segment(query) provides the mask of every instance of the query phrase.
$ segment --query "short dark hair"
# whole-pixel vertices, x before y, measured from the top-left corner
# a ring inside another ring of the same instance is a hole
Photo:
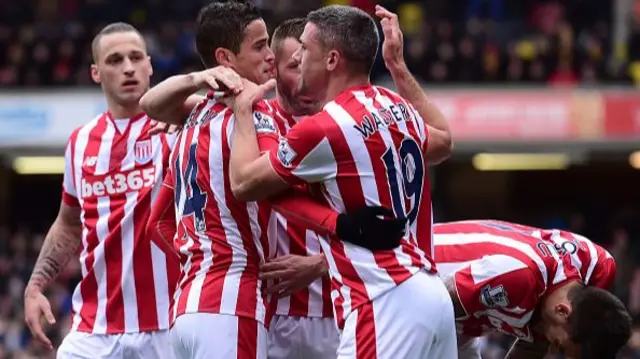
[[[318,29],[319,34],[318,39],[324,47],[337,49],[350,64],[350,70],[366,73],[370,73],[378,51],[380,40],[378,30],[373,18],[363,11],[354,7],[338,5],[330,5],[311,12],[307,15],[307,21],[314,24]]]
[[[109,24],[100,30],[100,31],[94,38],[92,42],[92,53],[94,62],[98,62],[98,49],[100,40],[103,36],[115,33],[133,32],[139,35],[141,39],[143,39],[142,35],[135,27],[130,24],[122,22],[118,22]]]
[[[224,48],[229,50],[236,54],[240,51],[240,47],[243,40],[246,27],[252,22],[262,18],[259,10],[252,1],[230,0],[216,0],[203,7],[198,14],[196,22],[196,33],[195,37],[196,47],[200,57],[206,67],[213,67],[217,65],[214,53],[217,48]]]
[[[572,313],[569,318],[570,333],[572,340],[581,347],[581,355],[583,359],[614,359],[619,350],[627,343],[631,335],[631,318],[623,303],[616,297],[608,291],[593,287],[582,286],[571,289],[568,294],[572,306]]]
[[[293,18],[284,21],[274,30],[271,41],[271,47],[274,52],[278,51],[283,41],[288,38],[293,38],[299,40],[299,39],[303,32],[307,21],[306,18]]]

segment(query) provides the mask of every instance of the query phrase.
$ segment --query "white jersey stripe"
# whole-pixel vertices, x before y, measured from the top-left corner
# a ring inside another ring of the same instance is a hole
[[[498,254],[483,257],[483,261],[472,261],[470,267],[471,274],[475,284],[479,284],[500,275],[521,269],[527,268],[527,265],[523,262],[514,257]],[[486,264],[495,263],[500,262],[500,266],[489,266]]]
[[[77,169],[82,166],[84,161],[84,152],[87,146],[89,134],[95,127],[100,119],[104,115],[100,115],[79,130],[75,141],[74,152],[69,154],[73,157],[74,168],[70,168],[72,172],[68,175],[74,177],[73,183],[77,184],[81,184],[82,171]],[[72,306],[74,309],[74,316],[72,320],[72,330],[76,332],[82,320],[78,308],[82,308],[83,300],[80,290],[79,284],[74,290],[72,297]],[[82,233],[82,244],[79,258],[81,269],[82,278],[86,277],[89,269],[86,262],[88,254],[88,241],[87,243],[88,230],[86,226],[83,226]],[[74,186],[74,192],[70,193],[78,198],[82,208],[81,217],[81,222],[86,223],[86,213],[82,205],[83,201],[77,194],[77,188]]]
[[[211,146],[209,159],[210,163],[210,171],[211,187],[215,194],[218,201],[218,208],[226,238],[236,238],[239,239],[230,243],[232,252],[232,267],[225,277],[222,292],[220,308],[221,312],[235,312],[237,308],[238,296],[237,290],[240,286],[241,273],[246,266],[246,258],[247,254],[240,242],[241,235],[236,221],[233,217],[230,209],[227,204],[227,197],[225,189],[225,182],[229,179],[224,176],[216,175],[225,173],[224,168],[223,148],[220,146]],[[221,144],[223,136],[227,136],[228,141],[232,137],[233,121],[233,117],[228,121],[226,129],[223,126],[225,121],[217,121],[210,126],[210,143]],[[222,116],[226,116],[227,109]]]
[[[110,197],[103,196],[98,198],[97,207],[99,217],[96,225],[97,229],[97,238],[99,242],[98,246],[94,250],[95,261],[94,266],[94,271],[98,285],[98,306],[95,324],[94,325],[94,333],[107,333],[107,323],[106,316],[108,296],[107,289],[107,265],[105,255],[105,243],[110,231],[108,225],[108,221],[111,214],[110,209]],[[104,174],[109,171],[112,147],[115,130],[114,126],[108,126],[102,138],[97,161],[95,174]]]
[[[434,237],[434,245],[437,246],[458,245],[462,243],[492,243],[516,249],[529,257],[536,263],[542,277],[546,280],[548,277],[547,270],[544,262],[542,259],[531,247],[507,237],[484,233],[475,233],[471,234],[463,233],[457,234],[439,234]]]
[[[589,283],[597,263],[598,262],[597,251],[593,243],[585,238],[583,237],[578,239],[584,244],[586,244],[589,250],[590,257],[590,261],[584,281],[587,283]]]
[[[138,192],[130,192],[126,194],[126,201],[124,207],[124,217],[121,223],[122,249],[122,273],[133,273],[133,261],[123,260],[126,258],[133,258],[133,251],[135,243],[134,232],[134,221],[133,214],[134,208],[137,203]],[[137,121],[130,124],[129,133],[127,140],[127,146],[128,150],[121,164],[121,171],[124,172],[135,168],[134,151],[135,144],[140,135],[145,124],[145,121]],[[137,298],[135,276],[131,276],[123,275],[121,279],[122,292],[123,298],[125,303],[137,303]],[[124,309],[125,328],[132,331],[138,331],[138,309],[137,305],[128,305]]]

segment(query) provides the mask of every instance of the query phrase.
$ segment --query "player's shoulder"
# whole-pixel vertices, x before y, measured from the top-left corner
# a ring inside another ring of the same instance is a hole
[[[611,254],[604,247],[585,236],[581,234],[570,232],[565,232],[569,234],[579,242],[583,244],[580,248],[584,249],[589,252],[593,252],[594,251],[599,260],[610,259],[608,258],[613,258]]]
[[[102,136],[90,136],[92,130],[96,128],[100,125],[105,123],[107,120],[108,112],[104,112],[99,114],[94,117],[89,121],[75,128],[72,132],[69,137],[69,142],[74,143],[80,138],[84,137],[98,139]]]
[[[193,107],[185,122],[183,127],[187,128],[206,123],[220,114],[231,109],[229,107],[225,102],[219,100],[214,96],[214,92],[210,91]]]
[[[260,104],[264,106],[269,108],[271,111],[275,111],[279,106],[277,100],[277,98],[273,98],[271,99],[263,99],[263,100],[258,102],[257,104]]]
[[[275,109],[273,106],[273,104],[268,101],[263,99],[255,103],[253,107],[253,119],[256,133],[278,133],[278,127],[276,123]]]
[[[594,245],[594,247],[601,247],[595,243],[591,240],[585,236],[581,234],[564,230],[560,229],[549,230],[551,231],[555,231],[560,234],[561,237],[566,238],[574,239],[584,243],[589,243]]]
[[[339,124],[335,117],[330,114],[326,109],[324,109],[316,113],[305,117],[298,120],[297,124],[292,129],[296,134],[305,133],[307,137],[318,139],[329,136],[330,133],[338,131],[342,131]]]
[[[379,86],[373,86],[378,95],[382,97],[387,99],[390,103],[394,104],[398,104],[402,108],[403,106],[410,110],[415,111],[415,109],[411,103],[411,102],[396,92],[392,90],[385,87]]]
[[[264,99],[257,102],[253,105],[253,110],[254,114],[256,113],[261,114],[268,117],[269,118],[273,118],[277,107],[276,108],[275,103],[274,103],[269,100]]]
[[[492,281],[491,282],[500,284],[496,287],[503,287],[506,293],[514,297],[524,297],[536,292],[543,291],[545,286],[543,280],[543,276],[535,262],[528,258],[521,256],[512,254],[508,253],[493,254],[484,256],[476,262],[471,262],[471,271],[475,278]],[[484,290],[491,288],[491,285],[483,286]],[[490,294],[493,291],[489,290]]]
[[[333,129],[337,130],[341,125],[345,124],[352,125],[352,113],[359,104],[354,106],[353,101],[349,100],[345,100],[345,96],[343,93],[340,97],[333,100],[324,105],[320,111],[306,117],[302,119],[299,123],[306,123],[306,127],[318,127],[323,129],[323,131],[330,131]],[[333,125],[338,124],[338,127]]]
[[[568,231],[560,229],[546,229],[541,231],[542,235],[544,239],[552,240],[554,237],[559,239],[564,242],[570,242],[575,244],[574,248],[579,249],[578,253],[588,253],[595,252],[598,256],[602,255],[607,252],[606,250],[599,245],[588,238],[581,234]]]
[[[396,92],[392,90],[385,87],[379,86],[374,86],[376,85],[372,86],[379,94],[388,98],[392,100],[395,100],[395,102],[400,101],[406,101],[403,97]]]

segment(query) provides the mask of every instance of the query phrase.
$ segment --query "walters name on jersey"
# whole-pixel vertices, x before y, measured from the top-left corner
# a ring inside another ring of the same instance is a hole
[[[435,255],[439,270],[443,277],[454,277],[459,299],[467,314],[465,318],[457,320],[459,333],[471,336],[478,336],[495,331],[503,332],[532,342],[536,338],[529,325],[534,311],[542,298],[570,281],[576,281],[606,289],[611,285],[615,277],[616,268],[614,260],[607,251],[580,235],[558,230],[546,230],[499,221],[483,220],[435,224],[434,231]]]
[[[75,130],[69,139],[65,156],[65,171],[63,185],[63,200],[66,205],[82,208],[81,217],[83,226],[80,259],[83,278],[74,291],[72,300],[73,312],[72,330],[93,333],[105,333],[110,334],[167,329],[169,325],[170,277],[177,275],[177,267],[170,264],[162,251],[145,236],[145,228],[152,204],[163,178],[174,136],[162,134],[152,136],[148,133],[151,127],[148,117],[142,114],[128,120],[114,120],[109,113],[105,113]]]
[[[394,250],[375,253],[354,245],[322,238],[321,245],[329,264],[332,281],[332,295],[338,327],[343,328],[345,319],[351,311],[393,288],[423,268],[436,272],[430,257],[432,251],[431,234],[431,202],[424,155],[428,136],[426,127],[417,112],[399,96],[383,88],[372,86],[364,86],[347,90],[326,105],[320,113],[302,120],[281,140],[277,151],[270,152],[270,161],[277,173],[291,185],[311,184],[313,192],[322,194],[325,201],[338,212],[352,211],[367,205],[380,205],[392,208],[397,216],[407,217],[409,221],[407,235],[401,246]]]

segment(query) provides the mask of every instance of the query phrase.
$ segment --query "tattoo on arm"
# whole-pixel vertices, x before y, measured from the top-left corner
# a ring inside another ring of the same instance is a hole
[[[62,204],[58,217],[48,232],[33,270],[31,277],[27,286],[43,291],[60,272],[75,253],[80,244],[82,227],[80,220],[80,210]]]
[[[517,338],[504,359],[543,359],[548,352],[548,343],[544,341],[531,343],[518,339]]]

